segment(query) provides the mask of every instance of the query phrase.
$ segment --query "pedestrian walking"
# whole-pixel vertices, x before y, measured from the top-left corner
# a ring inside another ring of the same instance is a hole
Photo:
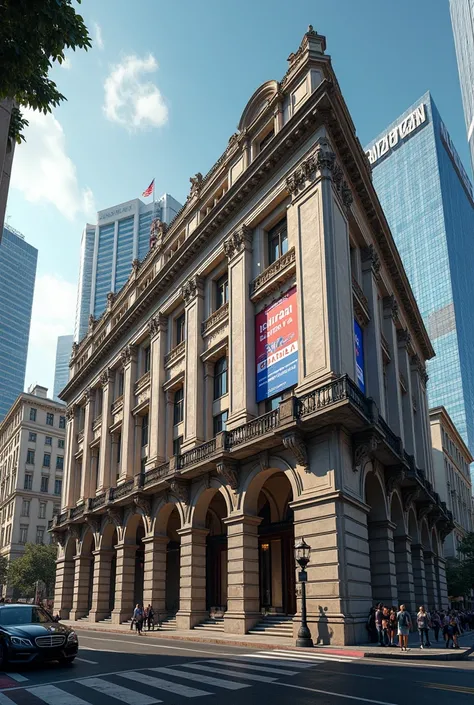
[[[438,612],[434,611],[431,615],[431,621],[434,634],[435,641],[438,642],[439,640],[439,635],[441,624],[441,618]]]
[[[390,646],[395,647],[396,645],[395,641],[397,632],[397,612],[396,607],[392,607],[390,611],[389,620],[389,632]]]
[[[143,619],[144,617],[143,610],[138,603],[134,610],[133,617],[133,621],[134,621],[136,626],[136,630],[139,635],[141,635],[143,626]]]
[[[419,607],[417,615],[417,625],[419,634],[420,642],[420,648],[424,649],[426,645],[427,649],[431,646],[429,638],[429,633],[430,621],[428,613],[426,611],[423,605]]]
[[[459,632],[459,628],[457,624],[454,616],[452,616],[449,624],[444,627],[443,633],[445,637],[445,644],[446,648],[450,648],[450,647],[458,649],[459,647],[458,640]]]
[[[384,646],[389,646],[390,644],[389,627],[390,629],[390,613],[389,608],[385,606],[382,611],[382,621],[383,643]]]
[[[408,644],[408,638],[410,630],[412,626],[411,618],[409,614],[406,610],[406,606],[402,604],[397,615],[399,644],[401,651],[409,651]]]
[[[148,630],[149,632],[152,627],[154,632],[154,613],[153,609],[151,605],[148,605],[147,610],[147,618],[146,622],[147,624]]]
[[[383,619],[383,603],[378,603],[375,613],[375,624],[377,633],[378,641],[379,646],[384,646],[382,621]]]
[[[375,618],[375,614],[376,610],[375,607],[371,607],[368,615],[366,624],[366,628],[368,632],[371,643],[376,643],[378,640],[376,625]]]

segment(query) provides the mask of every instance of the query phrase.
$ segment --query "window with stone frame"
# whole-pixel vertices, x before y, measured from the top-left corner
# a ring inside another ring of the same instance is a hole
[[[287,221],[285,216],[278,224],[268,231],[268,256],[269,264],[271,264],[277,260],[288,251]]]
[[[41,544],[41,546],[44,542],[45,527],[40,527],[39,525],[36,529],[36,544]]]
[[[175,320],[175,345],[178,345],[185,340],[185,314],[184,312],[178,316]]]
[[[182,387],[175,391],[174,397],[173,420],[174,426],[182,422],[184,418],[184,391],[183,387]]]
[[[59,419],[59,428],[61,429],[65,429],[66,427],[66,417],[64,416],[60,416]]]
[[[173,455],[180,455],[181,453],[181,449],[183,440],[183,436],[179,436],[179,437],[174,439],[173,442]]]
[[[35,462],[35,451],[31,449],[28,449],[27,454],[26,464],[32,464],[32,466]]]
[[[30,473],[25,473],[24,480],[24,490],[32,490],[33,479],[33,475]]]
[[[228,410],[226,410],[221,412],[213,417],[213,435],[215,436],[219,433],[226,430],[226,425],[228,418]]]
[[[150,415],[146,414],[142,417],[141,434],[141,446],[143,447],[147,445],[148,444],[149,416]]]
[[[149,343],[143,350],[143,368],[144,374],[145,374],[150,371],[151,365],[151,346]]]
[[[49,477],[47,476],[42,476],[41,479],[41,484],[40,491],[44,493],[48,493],[49,483]]]
[[[54,426],[54,414],[52,413],[47,413],[46,416],[46,425]]]
[[[20,529],[19,542],[21,544],[26,544],[28,539],[28,525],[20,525]]]
[[[214,370],[214,400],[218,399],[228,393],[228,370],[227,357],[223,356],[215,363]]]
[[[32,407],[30,409],[30,416],[29,414],[30,421],[36,421],[37,413],[37,409]]]
[[[215,281],[215,294],[216,304],[215,308],[217,310],[226,303],[228,302],[229,297],[229,293],[228,274],[226,273]]]

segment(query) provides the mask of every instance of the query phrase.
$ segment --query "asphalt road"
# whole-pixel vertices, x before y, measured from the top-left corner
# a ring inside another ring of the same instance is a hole
[[[315,651],[308,654],[284,651],[277,652],[167,639],[163,640],[150,636],[104,633],[81,630],[79,634],[80,648],[79,655],[73,665],[64,668],[54,664],[8,671],[6,675],[0,675],[0,705],[115,705],[119,702],[131,705],[180,704],[195,698],[204,705],[244,705],[355,705],[359,704],[392,705],[434,705],[461,705],[474,702],[474,661],[422,664],[345,658]]]

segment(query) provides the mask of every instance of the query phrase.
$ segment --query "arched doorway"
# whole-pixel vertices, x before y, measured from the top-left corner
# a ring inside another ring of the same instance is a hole
[[[365,484],[365,500],[370,509],[367,518],[368,540],[372,597],[374,603],[382,602],[387,605],[396,605],[397,598],[396,570],[395,566],[393,532],[392,524],[388,521],[385,493],[380,480],[375,472],[367,473]]]
[[[181,527],[181,519],[176,505],[172,510],[167,523],[166,533],[169,540],[166,549],[166,573],[165,596],[165,611],[168,616],[175,616],[179,608],[180,564],[180,537],[177,530]]]
[[[134,604],[139,604],[143,605],[144,571],[144,565],[145,555],[143,539],[145,535],[145,530],[142,522],[140,522],[136,530],[135,537],[136,548],[135,559],[134,586]]]
[[[223,495],[216,491],[209,504],[206,515],[205,527],[208,531],[206,542],[206,609],[213,614],[221,614],[227,610],[227,532],[223,520],[227,515],[227,508]]]

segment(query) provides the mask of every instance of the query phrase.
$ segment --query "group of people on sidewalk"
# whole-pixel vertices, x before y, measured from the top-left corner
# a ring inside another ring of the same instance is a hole
[[[135,626],[137,633],[141,636],[144,626],[147,626],[148,631],[154,631],[155,625],[155,614],[151,605],[145,608],[141,605],[137,604],[133,612],[130,628],[131,630]]]
[[[396,647],[396,639],[398,635],[398,646],[403,651],[409,651],[408,642],[410,631],[414,630],[415,626],[418,631],[421,649],[427,648],[431,646],[429,635],[431,629],[433,630],[435,641],[439,642],[439,635],[441,630],[444,639],[446,648],[459,648],[458,638],[465,630],[474,628],[474,612],[441,611],[433,610],[431,613],[427,612],[424,606],[420,606],[414,620],[411,615],[406,609],[405,605],[401,605],[399,609],[393,606],[389,607],[380,603],[375,607],[371,608],[367,622],[367,627],[372,643],[377,643],[383,647],[389,646]]]

